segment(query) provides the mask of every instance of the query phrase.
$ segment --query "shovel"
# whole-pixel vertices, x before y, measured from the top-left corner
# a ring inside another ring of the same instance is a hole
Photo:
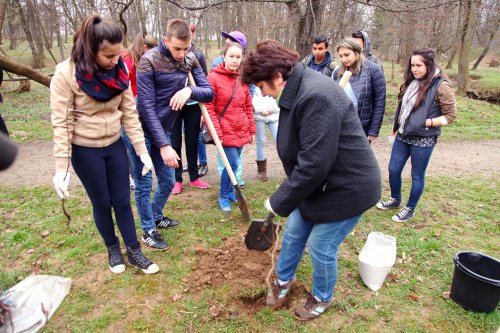
[[[214,127],[208,112],[204,104],[203,103],[199,103],[200,108],[205,122],[209,130],[213,140],[220,155],[224,164],[226,170],[231,180],[232,185],[233,184],[238,203],[238,206],[243,216],[246,221],[250,221],[250,217],[247,203],[246,199],[243,195],[228,160],[216,131]],[[193,86],[197,86],[191,73],[188,73],[189,83]]]
[[[280,232],[281,226],[273,222],[274,214],[270,212],[264,220],[256,219],[252,221],[250,226],[245,237],[245,244],[247,248],[253,250],[264,251],[268,249],[273,245],[276,240],[276,229]],[[339,83],[339,84],[344,90],[352,75],[351,71],[346,71],[343,76]]]
[[[245,244],[247,248],[253,250],[264,251],[272,247],[276,239],[276,230],[280,231],[281,226],[273,221],[275,215],[270,211],[264,220],[260,219],[256,219],[252,220],[245,237]]]

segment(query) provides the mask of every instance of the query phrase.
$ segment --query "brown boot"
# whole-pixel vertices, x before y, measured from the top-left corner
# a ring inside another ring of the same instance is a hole
[[[258,170],[257,179],[261,181],[267,181],[267,160],[258,161],[257,159],[257,164]]]

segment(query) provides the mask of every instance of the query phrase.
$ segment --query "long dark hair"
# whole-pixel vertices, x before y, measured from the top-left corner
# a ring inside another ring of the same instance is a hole
[[[416,79],[411,69],[411,60],[413,56],[420,56],[422,59],[426,67],[427,71],[425,75],[421,80],[417,97],[414,105],[413,110],[415,110],[421,105],[425,98],[426,93],[429,88],[431,83],[434,78],[436,70],[439,69],[440,75],[444,76],[443,72],[439,65],[435,61],[435,55],[434,51],[428,48],[421,48],[413,51],[406,64],[404,74],[404,83],[401,85],[399,94],[398,95],[398,100],[401,101],[408,87],[412,81]]]
[[[97,14],[91,14],[84,19],[80,28],[76,33],[74,37],[74,43],[71,54],[71,58],[78,70],[82,72],[87,72],[92,76],[97,68],[95,58],[104,41],[106,41],[111,44],[122,43],[122,32],[119,26],[112,22],[104,20]]]
[[[270,83],[276,76],[278,72],[282,74],[283,80],[286,80],[291,73],[295,64],[299,59],[299,54],[296,52],[288,49],[280,43],[274,40],[265,40],[265,41],[258,43],[255,50],[251,51],[242,64],[242,69],[241,73],[243,83],[248,84],[264,81]]]

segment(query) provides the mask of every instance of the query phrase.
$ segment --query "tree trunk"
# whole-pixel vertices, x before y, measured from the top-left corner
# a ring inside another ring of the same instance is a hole
[[[6,16],[7,8],[7,0],[0,0],[0,45],[2,42],[2,33],[4,22]]]
[[[20,0],[13,0],[13,4],[17,9],[21,23],[21,25],[24,31],[31,50],[33,58],[33,67],[36,68],[41,68],[40,63],[38,63],[39,58],[38,51],[32,36],[29,21],[28,22],[24,13],[24,10],[21,5]]]
[[[488,37],[488,39],[485,47],[483,51],[472,67],[472,70],[477,70],[477,68],[480,62],[481,62],[488,52],[490,48],[493,39],[498,29],[500,20],[498,18],[495,18],[496,21]]]
[[[50,77],[39,72],[30,67],[16,63],[8,58],[4,57],[0,57],[0,63],[5,71],[13,73],[22,76],[26,77],[48,87],[50,86],[51,77]]]
[[[481,0],[467,0],[464,4],[464,18],[461,30],[461,35],[459,47],[458,69],[457,78],[459,92],[464,93],[466,92],[469,81],[469,72],[470,50],[477,22],[477,15]]]
[[[37,58],[33,60],[35,64],[34,68],[41,68],[45,67],[45,63],[44,44],[41,39],[39,34],[40,28],[37,21],[36,12],[35,8],[36,4],[32,3],[32,1],[28,0],[27,3],[27,17],[29,21],[29,26],[31,30],[32,37],[36,47],[37,51]]]
[[[17,36],[16,34],[17,26],[14,21],[15,15],[16,10],[12,0],[9,0],[10,9],[8,14],[7,17],[9,36],[10,43],[9,44],[9,50],[15,50],[17,45]]]
[[[312,41],[319,31],[321,27],[322,11],[323,6],[321,0],[307,0],[306,5],[305,12],[302,11],[298,0],[287,3],[292,20],[295,28],[296,36],[296,49],[303,58],[305,56],[310,52]]]

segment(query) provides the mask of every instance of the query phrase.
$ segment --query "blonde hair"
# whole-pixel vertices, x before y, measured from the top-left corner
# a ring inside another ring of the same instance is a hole
[[[336,47],[336,51],[339,52],[340,48],[344,48],[353,51],[357,58],[356,62],[352,65],[349,69],[354,75],[360,71],[366,59],[363,53],[363,49],[357,42],[354,38],[346,38],[339,43]],[[346,66],[342,63],[339,70],[338,75],[339,79],[343,74],[347,70]]]

